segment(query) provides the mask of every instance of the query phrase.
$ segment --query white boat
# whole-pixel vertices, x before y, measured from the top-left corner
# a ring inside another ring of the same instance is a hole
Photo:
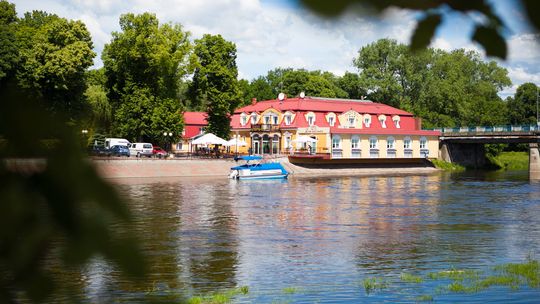
[[[250,161],[258,161],[262,160],[262,156],[241,156],[236,158],[237,161],[242,159],[247,163],[239,166],[232,167],[228,178],[235,179],[280,179],[287,178],[288,173],[280,163],[267,163],[255,162],[250,163]]]

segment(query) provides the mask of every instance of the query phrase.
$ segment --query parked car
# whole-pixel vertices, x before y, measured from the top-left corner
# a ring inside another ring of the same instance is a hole
[[[150,143],[130,143],[132,144],[128,145],[131,155],[133,155],[137,157],[141,157],[143,156],[150,157],[154,154],[152,153],[153,149],[153,145]]]
[[[111,155],[116,156],[125,156],[130,157],[130,151],[128,147],[124,145],[114,145],[109,149],[111,153]]]
[[[160,147],[158,146],[154,146],[152,152],[154,157],[162,158],[167,157],[168,153]]]
[[[89,152],[90,155],[95,156],[110,156],[111,154],[110,150],[106,148],[103,146],[93,146],[91,150]]]

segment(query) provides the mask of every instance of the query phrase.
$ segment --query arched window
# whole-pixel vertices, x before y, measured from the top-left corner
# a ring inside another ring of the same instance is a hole
[[[392,118],[392,120],[396,128],[400,128],[400,117],[398,115],[394,115]]]
[[[351,114],[348,115],[348,127],[350,128],[354,128],[356,123],[356,115],[355,115],[351,113]]]
[[[306,117],[306,119],[308,123],[309,126],[313,126],[315,122],[315,115],[313,114],[308,114]]]
[[[386,128],[386,116],[384,115],[379,115],[379,117],[378,118],[382,127],[382,128]]]
[[[341,158],[343,154],[342,155],[341,142],[341,137],[338,135],[333,135],[332,138],[332,158]]]
[[[364,126],[367,128],[369,128],[371,123],[371,115],[367,114],[366,113],[363,117],[364,121],[362,122],[364,122]]]
[[[429,151],[427,145],[427,138],[423,136],[421,137],[420,138],[419,144],[420,148],[420,153],[421,157],[426,157],[426,159],[429,155]]]
[[[373,158],[377,158],[379,157],[378,140],[376,136],[372,136],[369,140],[370,153],[370,157]]]
[[[403,149],[404,147],[404,157],[407,158],[412,158],[413,153],[412,147],[411,149],[412,145],[411,142],[412,142],[411,138],[408,136],[404,138]]]
[[[351,138],[351,156],[354,158],[358,158],[361,156],[360,141],[360,137],[357,135],[353,135]]]
[[[292,122],[292,115],[288,113],[284,115],[285,125],[290,125]]]
[[[395,141],[394,137],[391,137],[391,136],[387,138],[387,157],[390,158],[395,158],[396,156]]]

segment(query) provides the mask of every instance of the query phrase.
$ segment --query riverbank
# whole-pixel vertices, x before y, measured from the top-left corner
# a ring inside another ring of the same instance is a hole
[[[92,160],[101,176],[105,178],[148,178],[171,177],[227,177],[231,167],[237,164],[233,159],[140,159],[129,158],[131,159],[94,159]],[[289,163],[287,157],[273,159],[282,163],[291,176],[296,177],[333,176],[362,176],[385,175],[395,175],[428,174],[438,172],[437,168],[421,166],[416,167],[354,168],[308,168],[299,166]]]

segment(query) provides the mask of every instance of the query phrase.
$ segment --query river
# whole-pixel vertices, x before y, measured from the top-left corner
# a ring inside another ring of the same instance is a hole
[[[506,263],[521,263],[531,257],[538,260],[540,256],[540,183],[529,181],[526,172],[467,172],[458,174],[440,173],[416,176],[317,178],[293,178],[282,181],[239,181],[223,179],[127,179],[114,181],[121,194],[127,198],[136,218],[134,229],[145,243],[145,249],[152,266],[146,286],[135,286],[121,278],[114,269],[97,260],[86,268],[81,279],[83,297],[91,302],[136,301],[150,294],[165,295],[177,299],[247,286],[250,292],[232,297],[235,303],[415,302],[423,296],[438,303],[473,302],[534,303],[540,300],[540,289],[522,285],[515,289],[505,286],[495,286],[479,292],[457,293],[444,290],[450,282],[427,280],[414,285],[399,279],[403,273],[424,277],[429,273],[454,269],[489,271],[494,266]],[[368,291],[362,283],[369,278],[385,281],[380,288]]]

